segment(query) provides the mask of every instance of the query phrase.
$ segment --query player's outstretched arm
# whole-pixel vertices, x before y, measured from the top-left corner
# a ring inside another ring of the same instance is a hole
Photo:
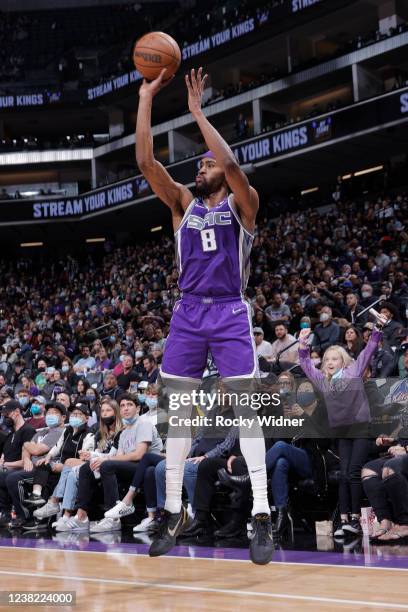
[[[136,126],[136,160],[139,168],[155,193],[173,211],[173,221],[176,222],[178,217],[182,218],[183,213],[193,198],[191,191],[180,183],[175,182],[160,162],[154,158],[153,147],[153,139],[151,127],[151,114],[153,97],[173,79],[163,81],[165,70],[164,68],[158,78],[151,82],[144,80],[139,92],[139,102]]]
[[[188,103],[189,109],[197,123],[203,136],[207,146],[214,154],[218,164],[222,167],[225,173],[227,182],[234,195],[234,200],[240,214],[243,224],[249,231],[253,231],[255,224],[255,220],[259,205],[259,199],[256,190],[250,186],[247,177],[240,167],[230,147],[215,128],[211,124],[205,116],[201,108],[204,85],[208,75],[203,76],[201,66],[197,72],[192,68],[190,75],[186,75],[185,79],[188,92]]]

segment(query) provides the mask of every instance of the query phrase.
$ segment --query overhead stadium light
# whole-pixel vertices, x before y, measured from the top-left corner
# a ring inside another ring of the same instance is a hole
[[[360,176],[374,172],[380,171],[383,170],[384,166],[382,165],[378,165],[380,166],[376,166],[356,171],[356,172],[343,175],[341,180],[347,180],[351,178],[353,177],[351,176]]]
[[[86,243],[101,243],[106,241],[106,238],[102,237],[98,237],[100,238],[90,238],[86,239]]]
[[[42,242],[28,242],[26,243],[21,243],[20,246],[24,248],[31,247],[40,247],[44,245],[44,243]]]
[[[301,194],[302,196],[307,194],[315,192],[319,190],[319,187],[314,187],[312,188],[306,189],[301,191]]]
[[[361,170],[358,171],[354,173],[355,176],[359,176],[374,172],[375,172],[383,170],[384,166],[382,165],[378,165],[380,166],[376,166]]]
[[[150,229],[152,230],[149,231],[154,232],[160,231],[164,228],[161,226],[157,226]]]

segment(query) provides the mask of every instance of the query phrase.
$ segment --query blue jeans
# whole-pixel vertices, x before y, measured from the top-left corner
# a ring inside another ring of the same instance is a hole
[[[185,461],[183,484],[187,491],[188,500],[194,511],[194,495],[197,478],[199,463],[193,463],[189,461]],[[155,473],[157,493],[157,508],[164,508],[166,496],[166,461],[162,461],[155,467]]]
[[[266,466],[267,474],[271,476],[271,488],[275,506],[279,508],[287,505],[289,485],[289,471],[291,470],[297,474],[300,478],[308,478],[312,476],[312,466],[307,452],[283,441],[278,441],[266,452]]]
[[[59,499],[62,499],[62,510],[73,510],[75,507],[78,488],[78,473],[70,467],[64,465],[64,467],[57,485],[54,490],[53,496]]]

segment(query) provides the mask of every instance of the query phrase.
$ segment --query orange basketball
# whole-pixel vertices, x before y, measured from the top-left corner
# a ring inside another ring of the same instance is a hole
[[[176,72],[180,65],[181,61],[181,52],[177,43],[172,37],[165,33],[161,32],[151,32],[141,37],[136,43],[133,52],[133,59],[136,69],[148,80],[153,80],[158,77],[162,69],[166,67],[165,79],[169,78]]]

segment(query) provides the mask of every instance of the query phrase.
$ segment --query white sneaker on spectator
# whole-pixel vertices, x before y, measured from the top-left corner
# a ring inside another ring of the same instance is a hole
[[[136,533],[149,532],[149,528],[151,527],[154,522],[154,518],[147,517],[144,519],[137,525],[133,528],[133,533]]]
[[[84,520],[80,520],[75,516],[67,517],[65,521],[61,521],[61,523],[56,526],[56,531],[61,532],[69,532],[67,531],[76,532],[88,532],[90,524],[89,519]]]
[[[35,518],[41,520],[55,515],[59,513],[60,508],[60,504],[58,503],[55,504],[48,501],[45,505],[35,510],[33,514]]]
[[[128,505],[121,501],[117,501],[115,506],[109,510],[104,513],[105,518],[115,519],[119,519],[134,513],[135,509],[133,505]]]
[[[66,522],[69,518],[68,516],[62,515],[64,516],[60,516],[57,520],[53,522],[51,526],[52,528],[56,528],[60,525]]]
[[[102,520],[98,521],[91,522],[90,527],[90,533],[109,532],[113,531],[117,531],[121,529],[121,524],[120,519],[113,519],[104,517]]]

